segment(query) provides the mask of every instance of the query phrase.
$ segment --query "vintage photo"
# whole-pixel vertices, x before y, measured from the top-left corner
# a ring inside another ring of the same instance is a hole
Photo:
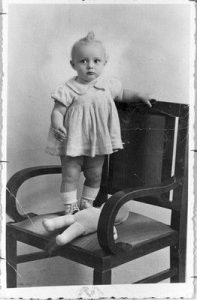
[[[193,257],[194,253],[193,218],[194,193],[193,188],[193,143],[194,135],[192,126],[194,110],[195,4],[191,1],[88,1],[3,1],[3,35],[2,138],[2,183],[1,280],[0,296],[31,298],[100,298],[105,297],[152,298],[190,298],[193,294]]]

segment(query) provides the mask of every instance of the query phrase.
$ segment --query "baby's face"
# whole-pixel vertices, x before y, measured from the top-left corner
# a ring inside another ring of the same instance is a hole
[[[76,50],[72,59],[71,64],[72,66],[76,71],[78,75],[78,80],[82,83],[87,83],[92,81],[98,77],[103,71],[104,67],[106,63],[106,55],[104,50],[101,44],[97,43],[90,43],[88,44],[80,45]]]

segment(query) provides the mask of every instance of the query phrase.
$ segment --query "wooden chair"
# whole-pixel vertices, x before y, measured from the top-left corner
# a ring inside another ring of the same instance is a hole
[[[111,284],[111,269],[163,248],[170,247],[170,265],[168,269],[134,283],[155,283],[170,277],[172,282],[185,282],[185,270],[187,219],[187,153],[188,105],[163,102],[156,102],[151,109],[141,105],[117,104],[119,115],[121,122],[122,136],[124,143],[124,149],[114,153],[106,159],[103,169],[102,184],[95,205],[97,206],[106,201],[99,220],[97,233],[90,234],[76,239],[70,243],[51,252],[49,256],[60,256],[90,267],[94,269],[93,284]],[[44,232],[41,222],[45,215],[37,215],[33,213],[24,216],[18,212],[15,198],[19,188],[26,180],[36,176],[61,173],[61,166],[40,166],[21,170],[11,177],[7,185],[7,214],[13,221],[8,223],[6,231],[7,241],[7,287],[16,287],[17,283],[16,272],[17,264],[49,257],[48,246],[55,234],[48,235]],[[171,221],[168,225],[143,215],[143,209],[140,214],[131,212],[127,221],[117,227],[119,237],[117,241],[113,241],[113,226],[115,217],[121,205],[133,199],[142,203],[150,204],[153,210],[155,206],[162,207],[171,211]],[[17,255],[17,241],[39,248],[41,252]],[[53,213],[54,217],[60,213]],[[108,200],[108,194],[112,196]]]

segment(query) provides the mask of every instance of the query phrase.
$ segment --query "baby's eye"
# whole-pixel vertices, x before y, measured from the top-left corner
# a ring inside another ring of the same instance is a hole
[[[87,62],[87,60],[86,59],[82,59],[80,62],[84,64],[88,63]]]
[[[98,59],[95,59],[94,61],[96,64],[100,62],[102,60]]]

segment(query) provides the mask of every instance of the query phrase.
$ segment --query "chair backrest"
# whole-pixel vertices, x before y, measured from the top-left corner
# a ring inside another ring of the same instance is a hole
[[[108,169],[108,176],[103,176],[102,186],[107,188],[108,194],[113,194],[117,191],[128,188],[142,186],[155,185],[168,180],[172,177],[180,178],[184,179],[186,177],[187,147],[188,121],[188,105],[165,102],[155,102],[150,110],[142,104],[134,105],[119,103],[117,105],[121,126],[122,138],[124,145],[124,149],[114,153],[110,156],[109,160],[105,162],[104,170]],[[183,183],[180,187],[173,191],[173,195],[169,193],[159,201],[154,199],[146,198],[141,199],[139,201],[169,208],[179,212],[182,206],[181,200],[188,201],[183,196]]]

